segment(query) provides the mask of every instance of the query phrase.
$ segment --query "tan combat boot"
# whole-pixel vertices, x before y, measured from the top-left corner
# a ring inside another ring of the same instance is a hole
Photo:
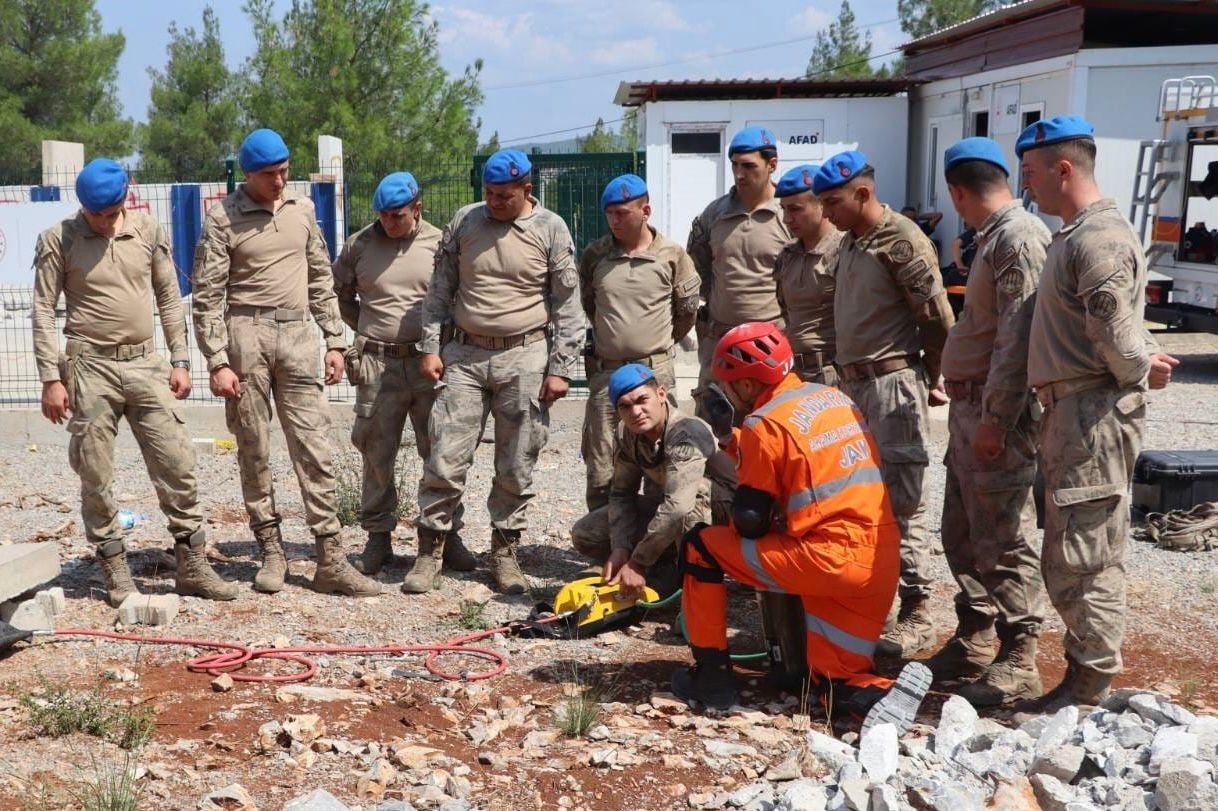
[[[129,595],[140,593],[131,576],[122,540],[104,542],[97,548],[97,558],[102,571],[107,591],[107,601],[111,607],[117,608]]]
[[[197,596],[206,599],[225,601],[236,599],[239,593],[238,585],[223,580],[214,570],[205,557],[206,541],[204,530],[200,529],[191,534],[175,538],[176,577],[175,590],[178,594],[186,596]]]
[[[354,597],[372,597],[381,594],[380,584],[359,573],[346,559],[337,535],[316,536],[315,544],[318,561],[316,571],[309,587],[315,591],[325,594],[336,593]]]
[[[930,615],[928,597],[910,597],[902,598],[897,621],[891,630],[883,635],[877,645],[877,653],[890,657],[910,658],[936,643],[936,637]]]
[[[1024,633],[1016,633],[1005,628],[1000,631],[1002,643],[997,656],[978,681],[965,686],[959,691],[959,695],[976,707],[994,707],[1037,698],[1043,693],[1043,687],[1036,664],[1037,637]]]
[[[253,581],[253,589],[266,593],[277,593],[283,589],[287,568],[287,561],[279,526],[276,524],[255,530],[255,536],[262,553],[262,564]]]
[[[936,681],[975,680],[983,675],[987,667],[994,660],[999,648],[992,618],[957,606],[959,620],[955,632],[945,645],[925,662],[930,669]]]
[[[478,556],[466,548],[458,532],[450,532],[445,539],[443,553],[443,565],[451,570],[461,572],[467,572],[475,570],[479,561]]]
[[[1020,702],[1016,706],[1017,712],[1010,718],[1014,724],[1021,724],[1037,716],[1054,713],[1066,706],[1076,704],[1072,697],[1074,692],[1074,686],[1083,668],[1067,656],[1067,668],[1062,680],[1056,687],[1038,698]]]
[[[359,560],[355,564],[356,568],[365,575],[376,575],[393,557],[391,537],[391,533],[380,531],[368,533],[367,542]]]
[[[446,539],[445,534],[428,528],[418,527],[418,552],[411,569],[403,580],[401,591],[407,594],[426,593],[434,588],[436,578],[440,573],[445,552]]]
[[[524,593],[528,588],[527,582],[516,558],[515,549],[520,537],[520,530],[492,529],[492,540],[491,570],[499,591],[506,595],[515,595]]]

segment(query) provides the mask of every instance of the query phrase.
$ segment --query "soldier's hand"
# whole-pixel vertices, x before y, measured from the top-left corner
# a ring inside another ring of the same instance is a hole
[[[640,597],[646,585],[645,573],[643,568],[633,561],[629,560],[620,567],[614,577],[609,581],[609,585],[619,585],[621,594],[627,597]]]
[[[182,401],[188,397],[192,389],[192,383],[190,377],[189,370],[182,368],[172,368],[171,375],[169,381],[169,387],[175,398]]]
[[[1005,449],[1006,430],[998,426],[987,424],[980,424],[975,432],[973,447],[975,454],[980,461],[987,462],[995,462]]]
[[[1150,389],[1163,389],[1170,382],[1172,370],[1180,364],[1180,360],[1165,353],[1156,353],[1151,355],[1151,365],[1148,375],[1148,385]]]
[[[231,368],[226,366],[218,368],[211,372],[209,379],[209,386],[213,395],[225,398],[234,398],[240,396],[241,386],[238,376]]]
[[[604,565],[602,573],[602,581],[608,583],[614,578],[622,566],[630,560],[630,550],[620,549],[614,549]]]
[[[345,367],[344,355],[343,350],[337,349],[329,349],[324,356],[325,370],[324,384],[328,385],[334,385],[341,381]]]
[[[44,382],[41,399],[41,410],[43,415],[54,424],[61,424],[70,408],[69,397],[65,386],[60,380]]]
[[[425,353],[420,356],[419,363],[419,368],[420,372],[424,377],[433,381],[439,381],[443,375],[444,369],[444,365],[440,355],[433,353]]]
[[[568,380],[562,377],[554,375],[546,375],[543,380],[539,393],[539,399],[544,402],[553,402],[567,395],[570,385]]]
[[[929,390],[928,397],[928,405],[932,407],[947,405],[950,400],[941,382]]]

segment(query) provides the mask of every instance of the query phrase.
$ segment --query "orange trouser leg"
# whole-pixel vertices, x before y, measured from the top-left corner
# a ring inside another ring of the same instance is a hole
[[[899,572],[899,530],[895,524],[862,530],[855,528],[836,537],[828,533],[798,538],[772,532],[756,540],[740,537],[732,528],[715,526],[702,529],[699,536],[706,553],[691,541],[684,545],[686,563],[694,568],[685,574],[683,606],[691,646],[721,649],[726,648],[726,590],[721,582],[706,582],[704,571],[717,569],[733,579],[766,590],[800,595],[805,609],[808,665],[812,673],[858,686],[875,685],[887,688],[892,681],[871,674],[873,653],[896,589]]]

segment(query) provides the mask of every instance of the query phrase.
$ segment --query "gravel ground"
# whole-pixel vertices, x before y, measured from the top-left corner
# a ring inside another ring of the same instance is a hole
[[[568,528],[582,513],[584,481],[578,454],[582,401],[554,407],[549,441],[535,472],[536,493],[520,559],[535,581],[534,594],[515,599],[489,598],[485,573],[444,580],[443,590],[408,598],[397,591],[408,558],[378,576],[388,587],[382,597],[360,601],[318,596],[304,587],[312,571],[311,542],[301,517],[300,499],[277,428],[273,466],[291,563],[288,589],[271,598],[249,592],[255,549],[247,529],[233,453],[200,454],[198,474],[213,556],[223,576],[243,582],[242,597],[228,605],[186,598],[172,633],[267,643],[282,635],[299,644],[432,641],[454,635],[461,598],[488,600],[486,615],[492,624],[525,615],[534,600],[547,597],[585,565],[569,548]],[[285,717],[270,688],[249,688],[238,702],[209,693],[206,676],[184,673],[184,651],[90,642],[41,642],[0,659],[0,733],[10,740],[23,728],[24,716],[14,700],[44,678],[88,685],[117,663],[141,673],[140,701],[156,700],[160,720],[187,713],[183,727],[158,726],[155,746],[173,747],[183,739],[205,739],[217,716],[194,705],[215,703],[249,722],[232,734],[248,736],[261,722]],[[1131,607],[1127,656],[1136,677],[1218,704],[1218,680],[1209,664],[1218,652],[1218,552],[1177,554],[1134,542],[1128,556]],[[67,434],[29,412],[6,412],[0,437],[0,545],[25,542],[58,531],[68,602],[59,626],[111,628],[116,614],[100,600],[100,582],[79,525],[76,479],[66,463]],[[511,675],[489,683],[499,695],[559,695],[557,685],[592,672],[612,674],[633,700],[644,700],[686,653],[665,622],[647,622],[641,630],[611,641],[558,644],[512,639],[497,644],[514,658]],[[1162,335],[1164,348],[1184,360],[1170,389],[1152,396],[1145,442],[1146,449],[1218,449],[1218,336]],[[145,591],[170,591],[164,523],[130,433],[124,429],[117,454],[115,491],[123,507],[147,516],[129,535],[138,582]],[[237,779],[273,808],[295,793],[289,788],[316,785],[351,793],[355,783],[344,768],[325,772],[338,782],[267,776],[265,762],[248,755],[201,769],[194,754],[180,798],[157,807],[194,807],[202,793]],[[489,548],[489,532],[484,506],[490,480],[492,447],[484,443],[469,477],[466,539],[475,552]],[[62,758],[79,764],[79,749],[37,738],[0,757],[0,774],[29,775]],[[350,686],[363,670],[384,666],[384,661],[334,658],[315,681]],[[945,635],[953,624],[950,577],[942,556],[935,556],[935,611]],[[226,436],[221,408],[193,408],[187,418],[195,437]],[[941,512],[944,472],[937,461],[929,467],[932,526]],[[737,623],[749,637],[755,624],[749,599],[737,594]],[[946,411],[935,413],[933,460],[941,460],[945,445]],[[335,407],[335,447],[345,449],[350,409]],[[405,521],[395,542],[398,553],[409,554],[414,534]],[[356,527],[342,535],[350,553],[358,552],[364,536]],[[395,690],[439,691],[436,684],[398,681]],[[620,797],[615,802],[586,800],[588,808],[633,807]],[[357,457],[343,449],[340,464],[357,472]],[[0,783],[0,807],[18,790]],[[1051,616],[1046,635],[1060,634],[1061,624]],[[408,480],[417,475],[418,461],[408,456]],[[511,787],[488,782],[502,800]],[[371,729],[362,729],[362,740],[374,740]],[[691,792],[700,776],[689,774]]]

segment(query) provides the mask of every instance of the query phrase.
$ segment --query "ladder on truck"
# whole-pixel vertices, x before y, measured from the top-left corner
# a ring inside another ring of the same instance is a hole
[[[1143,243],[1146,244],[1147,230],[1157,215],[1160,201],[1172,182],[1180,179],[1181,173],[1177,170],[1164,170],[1164,165],[1175,161],[1178,143],[1167,138],[1168,123],[1205,115],[1210,108],[1218,107],[1218,81],[1208,74],[1167,79],[1162,83],[1156,120],[1163,122],[1162,138],[1140,142],[1129,218]],[[1157,247],[1152,244],[1151,252]]]

